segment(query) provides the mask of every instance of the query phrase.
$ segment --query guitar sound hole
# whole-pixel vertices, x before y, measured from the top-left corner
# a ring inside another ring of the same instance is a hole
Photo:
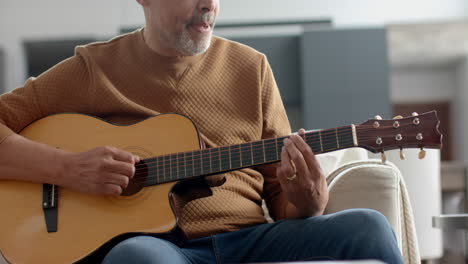
[[[128,185],[127,188],[124,189],[121,195],[122,196],[129,196],[133,195],[137,193],[143,188],[142,184],[137,183],[136,184],[134,180],[131,180]]]
[[[138,171],[135,175],[133,179],[129,182],[128,186],[123,191],[121,195],[122,196],[129,196],[133,195],[137,193],[142,189],[143,189],[148,173],[148,169],[144,161],[142,161],[136,165],[138,165]]]

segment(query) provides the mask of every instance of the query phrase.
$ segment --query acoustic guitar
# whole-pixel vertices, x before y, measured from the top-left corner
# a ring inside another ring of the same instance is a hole
[[[78,114],[55,114],[36,121],[25,128],[20,134],[27,138],[69,151],[78,152],[86,151],[99,146],[110,145],[139,155],[143,159],[136,165],[136,173],[122,196],[93,196],[52,185],[9,180],[0,181],[0,250],[8,262],[15,263],[70,263],[80,260],[114,237],[123,234],[131,233],[160,234],[173,232],[177,227],[177,219],[171,197],[173,189],[178,182],[279,161],[284,137],[267,139],[240,144],[203,149],[198,130],[191,120],[179,114],[162,114],[128,126],[118,126],[90,116]],[[439,122],[435,111],[391,120],[371,119],[361,124],[308,132],[303,137],[316,154],[354,147],[361,147],[375,153],[393,149],[414,148],[441,148],[442,135],[438,131]]]

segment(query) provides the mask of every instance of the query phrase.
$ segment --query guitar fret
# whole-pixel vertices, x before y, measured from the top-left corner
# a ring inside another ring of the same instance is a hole
[[[340,142],[339,147],[340,148],[355,147],[354,139],[353,130],[352,126],[348,126],[350,127],[343,128],[342,127],[338,137]]]
[[[193,176],[197,175],[195,174],[195,170],[194,165],[195,167],[194,162],[195,164],[194,159],[193,150],[191,154],[192,166],[192,176]]]
[[[278,138],[275,138],[275,148],[276,156],[276,160],[280,160],[278,150],[278,141],[277,143]]]
[[[252,157],[253,161],[252,164],[260,164],[265,163],[265,154],[264,141],[262,140],[263,141],[252,142],[251,146],[252,150]]]
[[[335,129],[335,133],[336,137],[337,148],[340,149],[340,147],[338,135],[338,131],[339,130]]]
[[[265,142],[266,141],[262,140],[262,144],[263,156],[263,162],[267,163],[266,162],[266,158],[265,149]]]
[[[239,157],[240,163],[240,167],[243,167],[243,163],[242,160],[243,160],[242,156],[242,152],[241,145],[237,145],[239,146],[239,153],[240,159]]]
[[[204,166],[203,157],[203,153],[201,150],[200,155],[200,163],[201,175],[205,174],[204,173]]]
[[[241,158],[240,149],[240,145],[233,145],[231,148],[230,155],[231,153],[231,169],[236,169],[241,167]]]
[[[193,152],[186,152],[188,153],[184,154],[185,166],[185,178],[194,176]]]
[[[186,178],[186,170],[185,157],[185,153],[178,153],[177,156],[177,179],[182,179]]]
[[[210,172],[212,172],[213,171],[212,162],[211,149],[208,149],[209,157]]]
[[[252,148],[250,143],[245,143],[247,144],[241,144],[241,157],[242,167],[244,167],[249,166],[253,164],[252,153]],[[250,158],[249,156],[250,154]]]
[[[228,146],[229,160],[229,168],[232,169],[232,162],[231,159],[232,161],[231,154],[231,146]]]
[[[165,166],[164,181],[167,182],[169,181],[171,177],[170,178],[171,171],[170,162],[171,164],[170,156],[168,156],[166,155],[164,159],[165,163]]]
[[[163,157],[158,157],[157,160],[158,167],[157,171],[158,177],[158,179],[161,183],[163,180],[162,178],[164,174],[164,164]]]
[[[210,149],[205,149],[201,151],[202,155],[203,164],[202,168],[203,168],[202,174],[205,175],[209,174],[212,172],[211,159],[211,153]]]
[[[323,146],[322,135],[320,130],[318,133],[320,141],[320,150],[321,148],[320,152],[324,152]]]
[[[322,150],[322,145],[321,147],[319,132],[312,132],[308,133],[309,137],[307,139],[306,137],[306,142],[311,148],[314,154],[315,153],[320,153]]]
[[[336,134],[331,131],[333,130],[326,130],[323,137],[323,141],[327,144],[324,144],[323,148],[324,152],[327,152],[332,151],[337,149],[337,143],[335,135]]]
[[[170,179],[171,181],[177,179],[178,175],[178,167],[177,158],[177,154],[172,154],[171,156],[170,154],[171,166],[171,175]]]
[[[210,154],[211,152],[211,161],[212,165],[211,170],[212,174],[214,172],[220,172],[221,168],[221,157],[220,148],[212,148]]]
[[[201,152],[199,149],[198,151],[194,151],[192,152],[193,156],[192,155],[194,170],[193,168],[194,176],[198,176],[203,174],[203,168],[202,164],[203,162],[201,156]]]
[[[227,171],[231,169],[230,153],[229,148],[230,147],[221,147],[220,150],[220,170],[223,171]]]
[[[276,139],[268,139],[263,141],[265,146],[264,149],[265,157],[264,155],[265,161],[266,162],[271,162],[280,160],[278,158],[277,148]]]
[[[255,164],[254,161],[253,148],[253,144],[254,143],[250,142],[250,146],[251,158],[251,163],[252,165]]]

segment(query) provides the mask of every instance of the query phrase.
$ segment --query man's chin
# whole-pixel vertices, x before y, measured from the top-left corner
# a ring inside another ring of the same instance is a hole
[[[211,34],[207,37],[197,41],[192,40],[190,43],[187,43],[185,50],[189,52],[191,56],[192,55],[196,55],[201,54],[207,51],[209,48],[211,44]]]

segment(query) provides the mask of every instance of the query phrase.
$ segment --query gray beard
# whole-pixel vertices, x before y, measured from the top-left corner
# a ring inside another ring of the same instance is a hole
[[[205,37],[196,42],[190,38],[190,36],[187,30],[184,30],[174,38],[174,41],[173,46],[175,50],[186,56],[198,55],[207,51],[211,43],[211,33],[209,34]]]

